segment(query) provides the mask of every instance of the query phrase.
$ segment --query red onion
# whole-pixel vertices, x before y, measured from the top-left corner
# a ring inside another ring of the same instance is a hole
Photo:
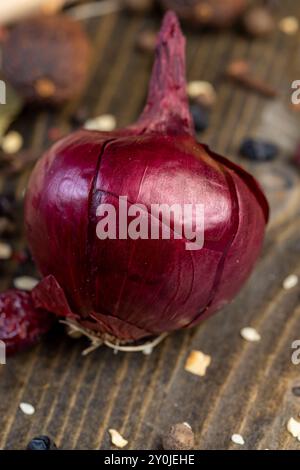
[[[260,252],[268,215],[268,203],[254,178],[238,166],[196,141],[186,94],[184,41],[175,13],[169,12],[166,16],[159,36],[156,56],[147,104],[136,125],[109,133],[83,130],[74,133],[60,141],[49,150],[37,164],[30,180],[26,198],[26,226],[29,245],[43,278],[32,294],[36,306],[76,322],[81,327],[102,335],[106,334],[125,341],[135,340],[195,325],[231,300],[248,277]],[[96,234],[98,219],[96,214],[99,204],[113,204],[118,215],[119,196],[127,196],[129,204],[138,203],[147,206],[146,218],[150,218],[150,205],[155,204],[203,204],[205,220],[204,245],[201,250],[186,250],[185,239],[176,239],[173,231],[171,239],[113,239],[99,240]]]

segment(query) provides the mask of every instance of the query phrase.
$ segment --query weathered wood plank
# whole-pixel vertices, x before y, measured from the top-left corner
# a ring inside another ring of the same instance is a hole
[[[111,350],[102,349],[85,358],[80,355],[86,341],[75,341],[65,336],[60,329],[51,333],[42,344],[32,350],[10,359],[8,365],[0,367],[0,448],[22,448],[33,435],[45,433],[53,436],[60,447],[75,449],[111,448],[107,428],[114,427],[127,437],[131,449],[152,449],[161,446],[161,434],[169,425],[179,421],[189,421],[195,430],[197,447],[201,449],[234,448],[229,436],[236,431],[242,433],[246,442],[245,448],[255,449],[272,448],[299,449],[300,444],[286,432],[286,422],[290,416],[298,416],[300,399],[291,394],[292,385],[299,383],[300,369],[291,364],[291,342],[298,338],[300,329],[299,289],[282,290],[282,280],[292,272],[300,275],[300,194],[299,173],[288,163],[289,151],[285,149],[277,163],[247,167],[261,180],[271,201],[273,212],[263,254],[249,282],[231,305],[196,329],[172,334],[148,357],[137,354],[113,354]],[[299,37],[287,37],[279,33],[268,41],[252,41],[231,32],[201,34],[188,31],[188,79],[202,78],[214,82],[218,89],[218,101],[212,115],[211,126],[202,138],[216,150],[243,164],[238,157],[238,146],[243,136],[273,131],[263,118],[273,103],[226,82],[223,72],[227,63],[234,58],[244,58],[253,62],[255,72],[281,88],[287,108],[290,83],[300,74],[300,66],[296,59],[300,49]],[[159,17],[132,17],[125,15],[112,15],[104,19],[93,19],[87,25],[93,40],[95,51],[89,86],[82,100],[93,114],[110,112],[116,115],[121,126],[133,121],[143,106],[153,57],[135,51],[134,44],[139,30],[146,26],[159,26]],[[25,112],[16,125],[26,137],[26,142],[39,155],[47,144],[47,127],[58,123],[68,128],[67,118],[78,103],[73,103],[57,115]],[[199,378],[184,371],[186,357],[191,349],[201,349],[213,358],[205,378]],[[21,228],[22,199],[21,195],[29,175],[28,171],[18,177],[3,181],[0,174],[1,188],[16,188],[20,197],[19,211]],[[262,338],[261,343],[249,344],[241,339],[239,332],[242,327],[250,324],[260,331]],[[0,280],[2,290],[10,285],[17,265],[13,263],[7,266]],[[30,401],[36,408],[36,414],[29,417],[18,411],[19,401]],[[287,1],[281,7],[284,14],[300,12],[297,2]],[[15,246],[23,246],[24,242],[21,232]],[[299,125],[299,117],[294,117],[291,129]],[[274,127],[282,118],[275,116]]]

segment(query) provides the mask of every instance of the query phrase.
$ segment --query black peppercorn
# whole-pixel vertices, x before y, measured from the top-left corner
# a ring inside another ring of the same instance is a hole
[[[196,132],[202,132],[206,130],[209,124],[209,110],[208,108],[197,103],[190,106],[190,110],[192,115]]]
[[[240,149],[240,154],[246,158],[253,161],[262,162],[270,161],[274,159],[277,155],[279,151],[278,146],[270,142],[259,139],[247,138],[242,143]]]
[[[11,31],[3,46],[3,71],[6,78],[23,97],[28,102],[34,102],[58,105],[75,97],[80,94],[85,85],[87,77],[90,57],[90,47],[86,36],[79,22],[74,21],[63,15],[45,16],[32,18],[17,24]]]
[[[52,439],[45,435],[41,435],[43,436],[38,436],[32,439],[28,444],[26,449],[29,450],[57,450],[57,446],[56,445]]]

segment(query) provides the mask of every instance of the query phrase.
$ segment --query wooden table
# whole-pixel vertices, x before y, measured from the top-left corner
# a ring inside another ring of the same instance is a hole
[[[200,137],[214,149],[238,161],[238,148],[242,138],[251,135],[264,135],[280,143],[282,151],[275,163],[246,165],[263,183],[272,206],[272,215],[262,256],[250,280],[232,304],[197,328],[172,334],[151,355],[114,353],[105,347],[84,358],[80,353],[87,345],[86,340],[72,340],[60,330],[52,332],[38,347],[8,360],[7,365],[0,368],[0,448],[21,449],[34,435],[50,434],[61,448],[80,449],[111,449],[108,428],[116,428],[129,440],[129,449],[158,449],[161,445],[161,435],[169,425],[186,420],[191,424],[196,434],[197,449],[221,449],[238,448],[231,441],[232,433],[241,433],[245,440],[245,449],[300,449],[300,443],[286,431],[286,422],[300,412],[300,398],[292,394],[292,387],[300,383],[300,367],[291,363],[291,341],[300,338],[299,286],[288,291],[282,288],[283,281],[291,272],[300,275],[300,172],[289,162],[299,131],[299,115],[289,109],[292,80],[300,79],[300,43],[298,35],[288,36],[278,32],[269,40],[251,40],[233,32],[205,33],[186,31],[188,40],[188,79],[202,79],[214,82],[218,92],[218,101],[213,111],[210,128]],[[87,25],[95,50],[89,85],[82,100],[87,105],[91,116],[106,113],[114,113],[120,126],[133,122],[144,104],[153,55],[138,52],[135,47],[136,36],[142,28],[159,26],[159,16],[136,17],[123,14],[113,14],[104,18],[88,20]],[[38,155],[48,146],[47,129],[54,125],[68,130],[68,118],[79,103],[73,103],[58,114],[41,111],[25,111],[14,127],[24,134],[26,146]],[[264,99],[254,92],[246,91],[223,78],[227,62],[237,58],[245,58],[251,61],[256,75],[266,79],[282,91],[279,100]],[[213,358],[205,377],[198,377],[185,371],[184,366],[188,353],[197,348]],[[19,201],[18,224],[22,226],[22,194],[30,171],[24,171],[18,176],[1,178],[1,189],[14,188]],[[2,289],[10,286],[18,268],[15,262],[3,264],[1,283]],[[239,334],[241,328],[249,325],[255,327],[261,335],[261,342],[247,343]],[[300,2],[290,1],[280,2],[279,15],[300,14]],[[21,401],[32,403],[37,410],[33,416],[25,416],[18,407]],[[21,230],[13,241],[16,246],[24,246]]]

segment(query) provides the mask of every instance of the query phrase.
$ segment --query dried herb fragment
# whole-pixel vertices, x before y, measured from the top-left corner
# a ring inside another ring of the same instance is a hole
[[[198,376],[202,377],[206,375],[207,368],[210,366],[211,362],[211,356],[207,355],[201,351],[195,350],[193,350],[189,355],[186,361],[185,366],[185,370],[188,372]]]

